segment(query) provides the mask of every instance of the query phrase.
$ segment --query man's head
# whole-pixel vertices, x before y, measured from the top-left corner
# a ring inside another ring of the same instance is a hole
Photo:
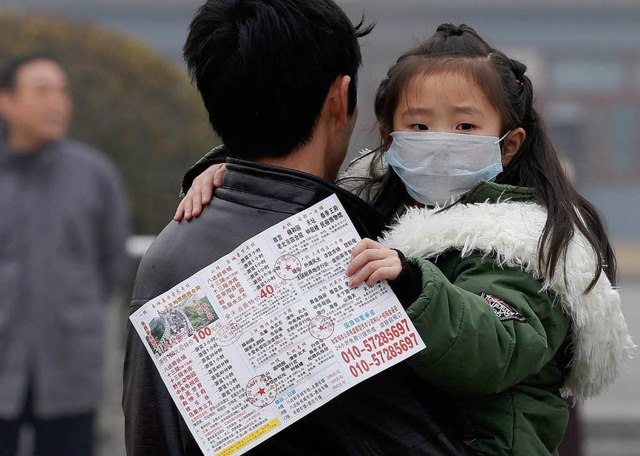
[[[356,111],[356,93],[357,71],[362,62],[358,38],[369,33],[371,26],[361,31],[361,24],[354,27],[341,9],[331,0],[208,0],[198,11],[193,19],[184,49],[184,56],[188,69],[202,96],[212,126],[221,137],[233,156],[254,160],[263,156],[284,157],[307,144],[312,139],[323,109],[330,110],[325,103],[330,92],[339,94],[342,80],[348,80],[345,105],[349,121],[344,129],[353,128],[352,118]]]
[[[59,64],[49,57],[41,56],[28,56],[12,62],[6,67],[0,76],[0,113],[7,126],[9,144],[18,149],[38,149],[61,138],[67,133],[72,109],[72,103],[68,91],[66,74]]]

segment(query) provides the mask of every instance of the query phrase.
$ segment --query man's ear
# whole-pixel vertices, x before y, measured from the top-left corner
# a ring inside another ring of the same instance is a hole
[[[351,81],[351,77],[346,75],[337,77],[330,89],[328,96],[328,102],[329,112],[335,123],[335,127],[340,128],[349,122],[350,116],[348,111],[349,105],[349,86]]]
[[[519,127],[510,132],[504,140],[503,145],[501,151],[501,159],[503,168],[505,168],[518,151],[524,142],[526,138],[526,133],[524,129]]]
[[[7,109],[8,110],[9,108],[10,98],[10,94],[7,90],[3,90],[1,91],[0,92],[0,116],[5,117],[8,115]]]

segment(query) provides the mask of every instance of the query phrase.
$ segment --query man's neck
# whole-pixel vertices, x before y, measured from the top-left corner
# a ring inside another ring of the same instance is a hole
[[[268,165],[277,166],[307,173],[329,180],[333,180],[333,176],[327,176],[326,163],[326,148],[314,141],[292,152],[288,155],[284,157],[263,157],[255,160],[257,162]]]
[[[7,143],[12,151],[16,153],[25,153],[23,154],[33,153],[44,148],[47,144],[40,141],[36,141],[28,137],[29,136],[18,134],[20,133],[9,132],[7,136]]]

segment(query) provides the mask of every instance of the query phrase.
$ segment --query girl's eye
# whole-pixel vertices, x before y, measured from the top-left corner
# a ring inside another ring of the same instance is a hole
[[[421,124],[417,123],[419,124],[412,124],[410,128],[416,131],[427,131],[428,129],[428,128],[425,124]]]
[[[462,123],[456,126],[456,130],[467,131],[472,130],[474,127],[475,126],[469,123]]]

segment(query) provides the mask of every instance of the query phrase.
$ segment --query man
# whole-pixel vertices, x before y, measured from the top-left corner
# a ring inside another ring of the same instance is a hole
[[[257,233],[335,193],[339,197],[361,235],[376,238],[384,226],[376,213],[359,199],[332,184],[343,161],[356,118],[356,79],[361,56],[357,39],[371,30],[353,26],[333,0],[209,0],[195,14],[184,49],[186,63],[208,110],[210,122],[228,149],[224,182],[212,204],[193,223],[169,223],[150,248],[140,265],[130,311],[135,313],[143,304],[226,254]],[[433,394],[429,386],[402,363],[361,383],[253,449],[251,455],[283,455],[459,454],[462,442],[444,424],[443,394]],[[129,324],[124,372],[125,439],[129,455],[197,455],[201,454],[134,328]]]
[[[93,430],[101,389],[104,315],[110,292],[122,277],[127,224],[124,198],[119,178],[110,162],[95,150],[65,138],[72,110],[65,72],[53,59],[43,56],[30,56],[11,62],[0,76],[0,115],[4,123],[4,136],[0,142],[0,236],[0,403],[0,455],[16,455],[19,431],[24,423],[31,423],[35,431],[35,453],[39,455],[92,455]]]

